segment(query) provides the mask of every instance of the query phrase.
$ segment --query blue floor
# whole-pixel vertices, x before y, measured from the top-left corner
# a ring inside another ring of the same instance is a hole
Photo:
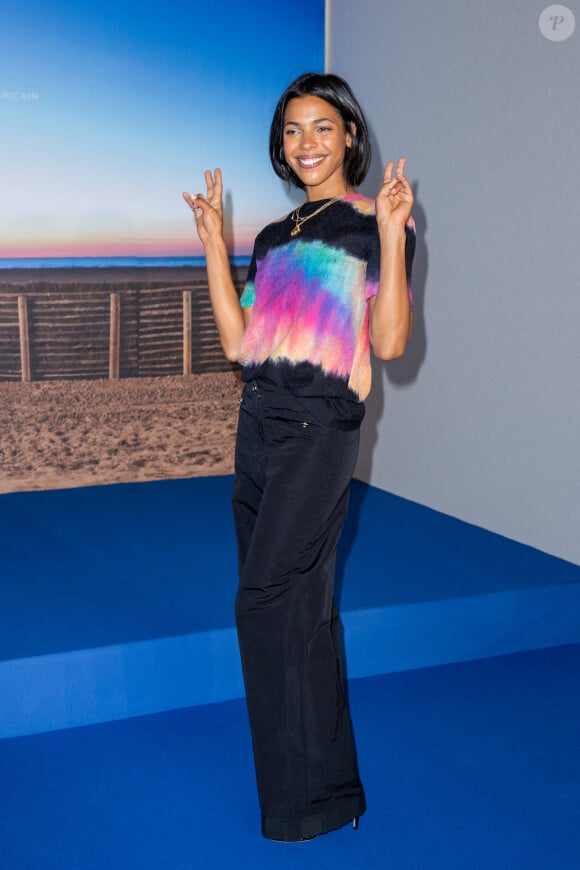
[[[0,548],[3,575],[0,579],[0,661],[232,627],[236,576],[235,539],[230,507],[232,477],[225,476],[40,492],[7,494],[0,496]],[[340,544],[337,575],[337,597],[342,612],[554,586],[580,582],[580,567],[360,482],[353,481],[349,514]]]
[[[3,495],[0,499],[0,738],[7,738],[240,698],[244,690],[232,614],[236,583],[236,552],[230,505],[231,476]],[[336,593],[342,618],[347,674],[355,678],[580,642],[580,567],[354,480],[350,508],[339,550]]]
[[[222,868],[337,870],[575,870],[580,866],[580,645],[570,645],[483,660],[422,669],[350,681],[350,702],[369,808],[357,832],[346,828],[306,844],[276,844],[261,839],[245,707],[241,700],[86,727],[0,741],[0,867],[4,870],[216,870]]]

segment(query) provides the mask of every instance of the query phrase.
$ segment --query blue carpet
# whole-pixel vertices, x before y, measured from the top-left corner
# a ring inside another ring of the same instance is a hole
[[[0,586],[1,631],[0,636],[0,659],[24,657],[183,634],[233,625],[232,603],[236,585],[234,533],[230,507],[231,477],[213,477],[4,495],[0,499],[0,544],[5,572]]]
[[[275,844],[261,839],[244,702],[234,701],[94,726],[0,741],[0,866],[5,870],[214,870],[233,867],[270,870],[299,867],[305,870],[492,870],[577,870],[580,865],[580,644],[350,681],[350,701],[369,807],[357,833],[347,828],[305,844]]]
[[[4,738],[240,698],[243,688],[233,618],[236,577],[235,543],[230,508],[231,477],[214,477],[58,491],[4,495],[0,500],[0,544],[3,572],[0,582],[0,737]],[[580,641],[580,567],[356,481],[338,559],[337,596],[343,620],[347,674],[355,678]]]
[[[232,477],[213,477],[5,495],[0,497],[0,545],[3,573],[0,583],[0,661],[213,630],[232,626],[236,576],[235,542],[230,507]],[[354,480],[350,509],[340,546],[337,576],[337,596],[342,611],[357,610],[580,582],[580,567]]]

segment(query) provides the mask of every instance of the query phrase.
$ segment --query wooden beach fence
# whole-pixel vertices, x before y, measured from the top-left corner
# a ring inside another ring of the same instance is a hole
[[[18,309],[19,331],[20,347],[21,369],[22,381],[27,382],[31,381],[30,348],[28,314],[27,300],[25,296],[18,295]]]
[[[64,285],[60,287],[47,282],[33,285],[0,285],[0,380],[24,381],[145,377],[227,371],[233,370],[222,352],[210,305],[207,284],[154,286],[128,283],[120,287],[113,285]]]
[[[120,343],[121,333],[120,314],[121,310],[119,293],[110,293],[110,326],[109,349],[109,379],[118,379],[120,374],[120,360],[121,348]]]

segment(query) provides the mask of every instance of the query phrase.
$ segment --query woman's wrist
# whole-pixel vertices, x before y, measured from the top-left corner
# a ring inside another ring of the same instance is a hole
[[[381,239],[394,240],[406,239],[405,225],[399,222],[395,223],[391,222],[379,222],[378,224],[379,234]]]
[[[221,255],[225,252],[227,255],[227,250],[225,241],[222,234],[211,234],[203,243],[205,253],[210,255],[213,254]]]
[[[384,227],[379,226],[379,238],[382,252],[387,251],[400,252],[405,250],[406,240],[406,234],[404,226],[394,226],[388,225]]]

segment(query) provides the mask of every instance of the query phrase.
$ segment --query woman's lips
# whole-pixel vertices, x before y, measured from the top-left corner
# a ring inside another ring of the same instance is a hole
[[[324,155],[317,157],[297,157],[298,162],[303,169],[310,169],[318,167],[325,158]]]

